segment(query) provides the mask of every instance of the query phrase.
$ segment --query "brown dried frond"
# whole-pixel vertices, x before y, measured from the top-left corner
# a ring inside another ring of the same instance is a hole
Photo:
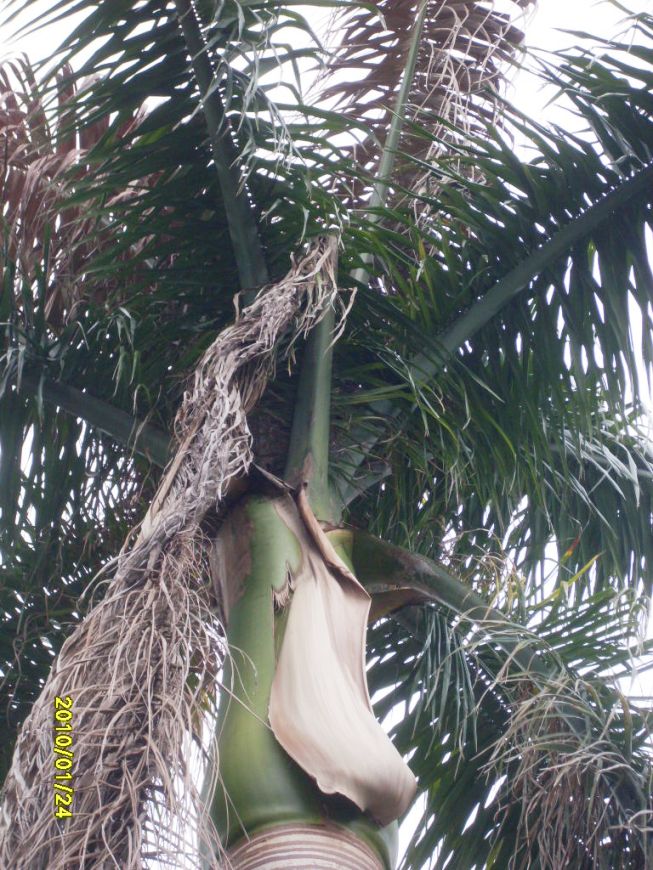
[[[44,315],[49,326],[56,329],[75,316],[88,297],[88,282],[84,280],[85,266],[100,252],[115,246],[114,234],[103,230],[85,204],[71,204],[70,196],[76,181],[92,171],[87,156],[108,129],[109,117],[101,117],[92,124],[81,128],[75,118],[76,93],[70,68],[64,67],[57,76],[57,124],[52,124],[46,101],[27,58],[22,56],[0,63],[0,228],[2,235],[0,246],[0,267],[10,263],[17,268],[16,307],[21,310],[20,284],[31,286],[45,263],[47,243],[47,277],[45,281]],[[100,302],[117,289],[109,276],[93,283],[93,302]],[[120,199],[134,195],[134,191],[127,190],[107,200],[107,210]],[[135,115],[117,134],[126,135],[139,120]],[[133,248],[117,257],[134,257],[138,252]],[[143,179],[142,185],[152,184],[152,179]]]
[[[427,12],[404,129],[399,148],[402,153],[424,160],[447,153],[459,137],[447,124],[469,133],[479,130],[479,119],[496,115],[496,94],[504,78],[507,63],[513,58],[523,39],[523,34],[512,22],[517,15],[498,11],[493,0],[428,0]],[[370,171],[374,170],[392,120],[413,31],[421,3],[417,0],[378,0],[337,14],[337,20],[344,33],[329,67],[323,98],[332,100],[337,109],[353,120],[366,123],[372,134],[354,149],[358,164]],[[396,168],[393,181],[409,190],[424,193],[427,176],[408,160],[402,160]],[[509,0],[516,14],[530,7],[536,0]],[[416,135],[410,129],[411,121],[425,128],[433,139]]]
[[[193,777],[190,747],[203,745],[207,711],[215,697],[217,673],[224,653],[224,637],[208,595],[207,547],[202,530],[203,519],[224,497],[232,481],[248,472],[253,456],[246,416],[258,400],[272,374],[282,340],[289,355],[296,337],[306,333],[339,298],[335,279],[337,242],[333,237],[315,242],[279,282],[262,289],[254,302],[214,342],[200,362],[175,423],[180,446],[133,544],[124,546],[105,597],[66,641],[42,692],[19,735],[0,810],[0,866],[17,870],[113,867],[130,870],[144,866],[144,855],[176,866],[198,852],[185,839],[195,829],[204,855],[220,855],[217,836]],[[74,698],[74,814],[60,826],[53,816],[53,702],[56,695]]]
[[[649,828],[653,819],[649,795],[644,797],[650,806],[637,813],[622,806],[614,788],[629,781],[630,763],[606,734],[610,718],[599,720],[588,699],[596,696],[592,687],[581,679],[566,674],[547,681],[524,674],[510,675],[508,666],[497,682],[510,686],[511,712],[508,728],[495,745],[485,768],[492,781],[507,772],[508,803],[499,813],[509,814],[515,804],[521,808],[516,838],[521,848],[512,857],[510,867],[517,870],[531,866],[532,855],[537,853],[539,866],[546,870],[557,870],[562,867],[589,868],[607,866],[601,858],[610,846],[621,844],[625,867],[637,866],[637,843],[640,835]]]

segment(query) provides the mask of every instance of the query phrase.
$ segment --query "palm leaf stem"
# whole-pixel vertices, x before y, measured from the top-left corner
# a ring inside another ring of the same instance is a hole
[[[330,307],[308,336],[301,365],[293,416],[290,440],[284,478],[294,486],[306,486],[308,500],[315,514],[322,520],[335,522],[338,518],[331,497],[328,479],[331,386],[335,313],[333,307]]]
[[[513,662],[521,672],[549,681],[556,676],[554,667],[544,661],[542,653],[523,637],[525,630],[511,621],[500,611],[488,604],[484,599],[441,566],[424,556],[386,542],[364,531],[339,529],[329,533],[330,540],[350,553],[355,575],[369,591],[403,588],[409,587],[457,615],[463,625],[482,624],[506,655],[506,662]],[[621,776],[614,786],[622,794],[625,805],[635,804],[643,809],[647,808],[647,798],[634,778]],[[560,716],[571,730],[582,738],[587,732],[586,722],[573,706],[562,699],[557,707]]]
[[[560,229],[554,236],[513,269],[467,311],[456,319],[439,339],[439,344],[445,356],[451,355],[485,325],[520,293],[527,289],[531,280],[543,272],[580,241],[620,209],[629,207],[633,199],[645,191],[650,191],[653,180],[653,164],[650,164],[618,186],[574,220]],[[424,377],[429,378],[442,366],[419,354],[413,361],[416,376],[423,382]]]
[[[490,605],[480,596],[440,565],[426,557],[380,539],[369,533],[355,529],[329,532],[329,538],[351,549],[351,556],[356,576],[369,591],[376,591],[381,583],[384,588],[410,588],[421,593],[430,600],[456,613],[464,623],[470,625],[491,622],[498,632],[503,628],[506,632],[498,637],[497,643],[524,672],[534,671],[543,676],[550,676],[550,670],[541,660],[539,652],[514,637],[517,626],[505,617],[503,613]]]
[[[429,353],[420,352],[405,363],[416,388],[425,385],[439,373],[457,350],[521,293],[529,288],[531,280],[554,264],[569,250],[617,212],[632,205],[632,199],[650,190],[653,179],[653,164],[649,164],[608,193],[561,229],[509,272],[436,338],[437,348]],[[352,433],[352,442],[362,444],[362,449],[353,451],[350,456],[352,472],[366,459],[377,440],[361,433]],[[391,419],[399,415],[400,409],[387,399],[370,404],[374,415]],[[341,488],[345,505],[349,504],[362,492],[360,483]]]
[[[285,476],[287,480],[295,485],[306,483],[308,500],[317,516],[324,520],[337,521],[340,515],[342,502],[336,507],[329,487],[328,464],[331,385],[332,370],[334,314],[331,309],[308,337],[301,370],[294,412]],[[384,145],[368,207],[368,219],[373,223],[378,221],[378,211],[385,205],[416,68],[421,38],[427,13],[428,0],[422,0],[417,20],[415,25],[390,128]],[[351,272],[354,280],[364,284],[370,278],[366,267],[371,263],[371,255],[365,253],[362,258],[365,265]]]
[[[269,279],[267,267],[258,231],[257,223],[247,191],[239,172],[239,159],[208,55],[206,46],[191,0],[175,0],[178,17],[199,90],[204,114],[209,134],[211,148],[221,190],[230,237],[238,270],[241,288],[246,290],[266,284]]]
[[[392,467],[388,463],[379,462],[368,472],[360,475],[346,482],[347,488],[343,497],[346,499],[346,504],[350,504],[357,495],[364,495],[366,491],[386,480],[392,473]],[[645,482],[653,481],[653,472],[648,467],[644,468],[636,464],[629,469],[636,477],[638,481]],[[566,456],[567,452],[564,446],[552,441],[547,444],[548,451],[559,456]],[[593,458],[592,462],[596,467],[600,466],[606,474],[610,471],[607,461],[598,456]],[[582,457],[574,455],[575,460],[584,468]],[[337,490],[340,495],[342,485]]]
[[[412,37],[399,91],[396,100],[391,124],[381,156],[376,178],[368,206],[369,213],[368,218],[371,223],[377,223],[380,218],[380,211],[385,205],[400,139],[406,116],[407,108],[413,83],[429,0],[422,0]],[[357,281],[364,284],[368,282],[369,276],[366,267],[370,265],[372,258],[371,254],[362,255],[365,266],[355,269],[351,276]]]
[[[135,417],[103,400],[99,399],[65,384],[40,377],[33,373],[23,371],[20,384],[35,395],[40,395],[44,401],[63,410],[105,433],[119,443],[128,447],[160,467],[164,467],[169,460],[170,441],[169,436],[161,430]]]

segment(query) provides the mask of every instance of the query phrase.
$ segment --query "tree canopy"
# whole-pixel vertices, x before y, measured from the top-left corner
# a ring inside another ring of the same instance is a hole
[[[46,18],[86,14],[48,64],[35,72],[22,57],[4,62],[0,72],[2,231],[0,314],[0,706],[8,739],[0,759],[0,779],[9,769],[16,734],[39,694],[61,644],[108,584],[100,577],[148,506],[175,451],[175,420],[203,354],[263,287],[280,283],[318,239],[336,238],[339,327],[333,348],[329,474],[361,578],[369,565],[382,571],[375,621],[368,632],[369,679],[379,717],[393,713],[392,737],[418,778],[421,813],[402,867],[443,866],[455,850],[456,867],[515,866],[642,867],[650,854],[651,770],[650,713],[622,694],[617,680],[646,658],[652,642],[643,640],[653,576],[653,455],[637,387],[653,362],[653,276],[647,247],[653,220],[653,15],[634,16],[631,37],[597,42],[578,34],[574,49],[521,56],[515,19],[481,2],[338,4],[324,46],[308,20],[326,4],[140,0],[59,0]],[[295,405],[302,341],[283,334],[275,344],[279,362],[248,414],[254,463],[268,475],[283,476]],[[579,121],[580,134],[528,117],[511,105],[500,87],[502,71],[518,57],[554,88]],[[408,585],[420,592],[397,611],[392,590]],[[6,16],[30,9],[31,0],[9,0]],[[308,66],[321,71],[307,94],[301,88]],[[642,318],[641,341],[635,342],[632,311]],[[373,535],[386,541],[382,555],[370,544]]]

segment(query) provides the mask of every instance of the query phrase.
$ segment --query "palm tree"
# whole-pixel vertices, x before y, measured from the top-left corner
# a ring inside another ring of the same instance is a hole
[[[6,721],[0,847],[3,867],[31,868],[219,865],[225,852],[236,867],[334,866],[396,867],[397,822],[412,806],[413,834],[401,867],[643,867],[652,859],[650,715],[622,693],[618,682],[651,648],[641,637],[652,583],[653,455],[642,426],[638,360],[653,363],[651,273],[646,244],[653,204],[653,16],[636,16],[632,40],[531,58],[586,128],[577,135],[524,117],[499,94],[501,75],[522,38],[510,15],[478,0],[346,4],[337,11],[327,50],[316,43],[304,7],[253,2],[118,0],[110,3],[59,0],[50,16],[86,15],[38,77],[21,60],[3,67],[0,110],[3,162],[2,380],[0,384],[1,688]],[[287,71],[320,62],[319,95],[304,95]],[[629,320],[633,306],[644,324],[638,347]],[[514,153],[516,136],[531,148],[527,160]],[[8,14],[30,8],[32,0],[11,0]]]

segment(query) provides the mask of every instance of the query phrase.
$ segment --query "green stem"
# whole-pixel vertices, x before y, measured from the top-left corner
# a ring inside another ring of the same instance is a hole
[[[376,223],[381,218],[377,210],[383,207],[386,201],[397,152],[414,77],[427,10],[427,0],[422,0],[413,32],[400,87],[395,103],[392,121],[383,149],[368,208],[370,212],[368,218],[371,223]],[[356,269],[351,276],[360,283],[367,283],[369,277],[367,269],[372,260],[372,256],[368,254],[363,256],[365,266]]]
[[[317,517],[325,521],[338,522],[341,512],[341,501],[335,499],[329,488],[328,475],[328,453],[330,426],[331,377],[333,352],[332,341],[335,314],[331,310],[309,336],[302,364],[295,407],[285,476],[287,480],[295,485],[306,485],[309,502]],[[375,210],[381,208],[386,200],[414,77],[427,9],[427,0],[422,0],[413,32],[400,87],[395,104],[393,118],[380,159],[377,175],[368,207],[370,221],[375,222],[380,218]],[[352,272],[352,277],[361,284],[368,280],[367,267],[362,267]],[[367,266],[371,260],[369,256],[363,258]]]
[[[222,571],[213,580],[227,585],[233,605],[225,614],[230,654],[225,663],[217,731],[219,751],[220,783],[213,797],[212,814],[222,841],[227,847],[264,825],[282,824],[301,819],[319,820],[319,806],[309,778],[290,761],[276,740],[267,722],[270,693],[276,665],[273,595],[284,589],[289,568],[295,566],[301,558],[300,544],[279,517],[272,500],[255,496],[243,500],[233,509],[220,532],[218,550]]]
[[[297,389],[289,447],[284,477],[294,487],[305,486],[309,502],[316,516],[323,521],[336,522],[338,518],[329,488],[328,471],[330,427],[330,409],[335,313],[330,306],[319,323],[314,327],[306,342]]]
[[[267,268],[258,232],[257,223],[247,191],[239,171],[239,157],[214,77],[205,42],[191,0],[175,0],[176,9],[199,89],[213,155],[224,204],[229,231],[242,289],[250,289],[267,283],[269,279]]]
[[[288,611],[274,607],[274,599],[281,600],[288,594],[289,575],[297,574],[307,555],[299,539],[284,519],[274,498],[257,495],[243,498],[230,512],[218,534],[211,560],[214,581],[221,588],[230,654],[225,661],[217,729],[220,782],[211,801],[211,814],[224,846],[229,849],[263,829],[297,823],[343,829],[373,847],[386,870],[394,866],[396,825],[382,829],[343,798],[321,793],[316,784],[282,749],[267,722],[270,695],[276,668],[276,652],[281,643]],[[313,866],[309,855],[304,866]]]
[[[7,391],[0,398],[0,413],[2,421],[0,428],[0,535],[7,529],[13,529],[15,522],[15,516],[19,500],[21,477],[20,473],[21,465],[21,456],[24,440],[24,430],[25,422],[22,404],[14,392]]]
[[[42,378],[30,372],[23,372],[21,379],[21,387],[25,387],[33,394],[40,393],[44,401],[61,409],[105,433],[121,444],[125,445],[160,467],[164,467],[169,459],[170,441],[169,436],[164,432],[115,407],[109,403],[62,383]]]

